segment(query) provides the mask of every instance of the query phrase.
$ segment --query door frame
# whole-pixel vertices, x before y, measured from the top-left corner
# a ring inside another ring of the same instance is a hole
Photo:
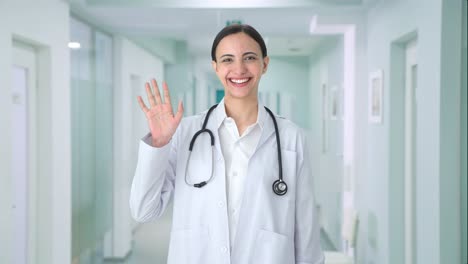
[[[389,251],[389,263],[405,263],[405,243],[400,243],[405,240],[405,160],[405,101],[406,83],[405,79],[406,73],[406,47],[408,43],[418,39],[418,32],[414,30],[401,36],[391,43],[389,81],[391,89],[389,89],[389,106],[391,110],[391,114],[389,118],[390,135],[389,140],[389,170],[388,195],[389,207],[388,220],[390,233],[388,237]],[[415,207],[412,208],[414,219],[417,217]],[[415,200],[417,196],[413,196]]]
[[[416,197],[415,193],[416,179],[416,149],[415,145],[416,137],[416,118],[417,114],[416,109],[416,104],[417,74],[414,76],[413,67],[418,65],[417,56],[417,39],[412,39],[406,44],[405,49],[405,120],[405,149],[404,153],[405,161],[404,166],[405,170],[404,177],[404,208],[405,222],[404,226],[405,240],[405,264],[411,264],[416,263],[415,245],[416,211],[415,201]]]
[[[37,113],[37,65],[38,57],[37,50],[32,46],[20,41],[12,40],[12,58],[11,65],[20,67],[26,69],[27,73],[26,95],[27,121],[27,150],[28,155],[27,160],[27,180],[28,182],[27,187],[28,194],[26,208],[27,206],[27,217],[26,221],[27,225],[27,263],[36,263],[37,241],[37,220],[38,206],[37,201],[38,195],[37,176],[38,178],[37,163],[37,133],[37,122],[38,118]],[[13,190],[12,196],[15,196],[14,189]]]

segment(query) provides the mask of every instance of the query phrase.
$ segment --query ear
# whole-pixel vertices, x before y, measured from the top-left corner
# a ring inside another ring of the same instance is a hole
[[[269,62],[270,60],[268,56],[265,56],[267,57],[263,58],[264,67],[263,69],[263,73],[267,73],[266,72],[268,68]]]
[[[214,71],[217,72],[217,65],[216,61],[212,60],[212,62],[211,63]]]

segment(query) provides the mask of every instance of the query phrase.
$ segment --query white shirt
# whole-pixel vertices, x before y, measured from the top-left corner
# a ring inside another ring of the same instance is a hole
[[[224,157],[226,173],[226,190],[228,207],[230,242],[232,246],[235,239],[239,217],[239,213],[241,205],[249,161],[258,144],[262,132],[262,128],[260,120],[265,116],[265,109],[258,109],[257,121],[246,129],[241,137],[239,134],[237,126],[234,119],[226,116],[225,109],[224,100],[218,105],[223,108],[224,115],[224,119],[219,129],[219,134],[223,156]]]

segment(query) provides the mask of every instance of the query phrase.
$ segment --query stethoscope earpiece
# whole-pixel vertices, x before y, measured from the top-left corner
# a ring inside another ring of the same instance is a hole
[[[279,179],[275,181],[272,186],[273,188],[273,192],[278,195],[282,196],[282,195],[286,194],[288,188],[286,183],[283,181]]]

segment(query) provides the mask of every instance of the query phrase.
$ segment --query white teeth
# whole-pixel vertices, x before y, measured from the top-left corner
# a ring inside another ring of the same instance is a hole
[[[249,79],[247,78],[245,79],[229,79],[233,82],[239,84],[247,82]]]

